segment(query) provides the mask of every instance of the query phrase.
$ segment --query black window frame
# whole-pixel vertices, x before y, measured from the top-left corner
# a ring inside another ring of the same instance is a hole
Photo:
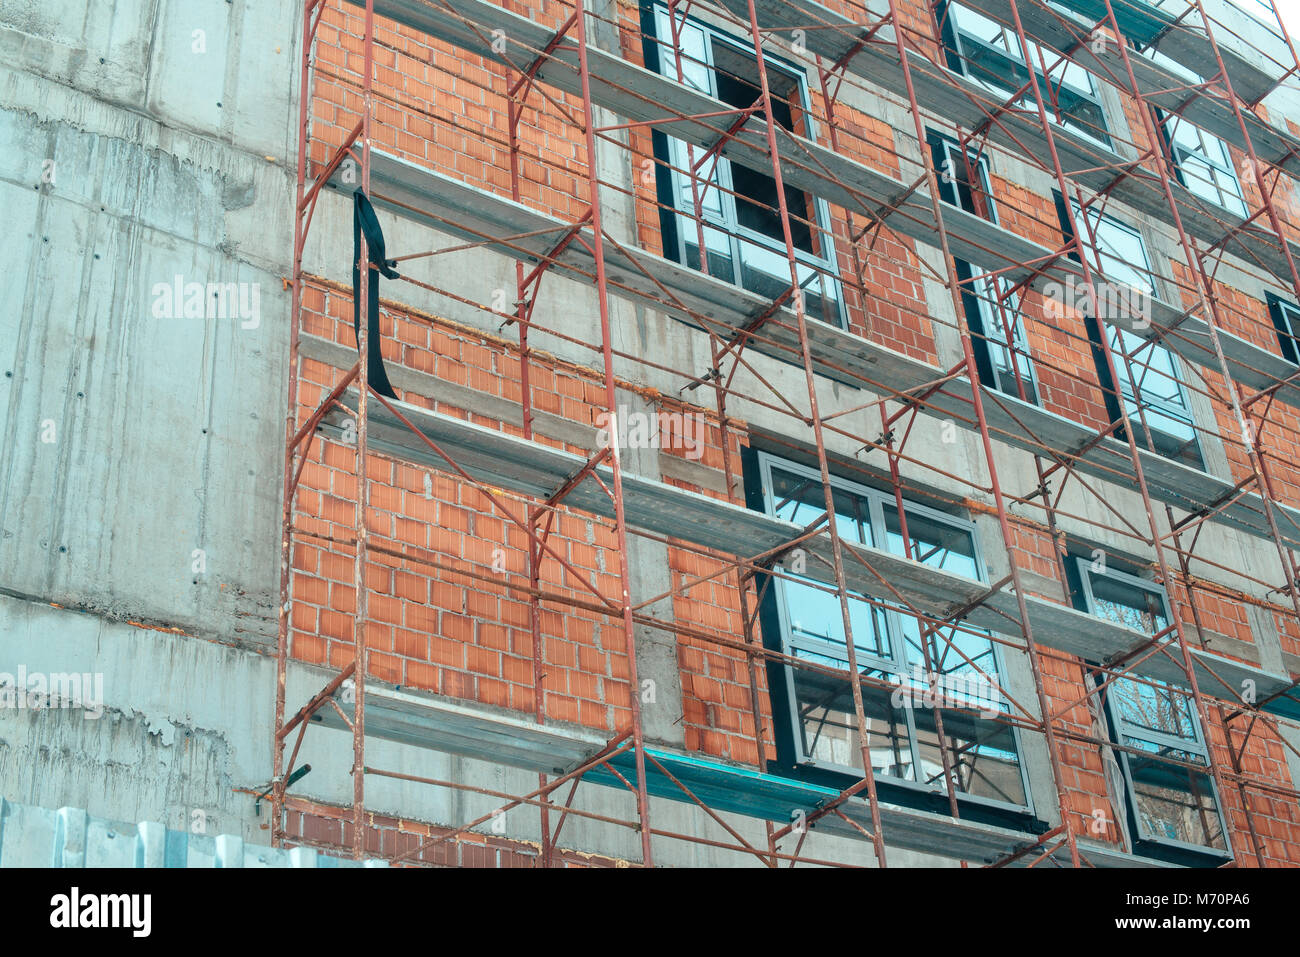
[[[718,197],[718,212],[703,215],[710,274],[741,288],[775,299],[789,291],[785,240],[740,221],[764,215],[758,199],[750,199],[744,210],[740,209],[740,197],[748,196],[734,181],[738,175],[754,182],[771,180],[770,176],[720,156],[709,180],[698,177],[698,190],[706,195],[711,187]],[[804,278],[803,298],[807,317],[846,330],[848,317],[827,200],[785,184],[787,204],[799,196],[809,224],[801,223],[792,209],[790,223],[796,239],[796,260]],[[656,127],[651,130],[662,242],[665,258],[700,270],[697,221],[692,203],[685,199],[691,180],[681,171],[687,164],[673,160],[675,151],[687,155],[683,146]],[[675,66],[671,57],[661,57],[660,49],[669,45],[672,37],[659,37],[659,18],[671,15],[664,4],[655,0],[640,0],[642,43],[646,68],[676,81]],[[763,50],[770,77],[782,76],[796,88],[804,138],[816,139],[807,72],[792,61]],[[753,46],[698,18],[678,15],[683,26],[704,32],[712,60],[714,45],[721,45],[729,56],[754,61]],[[733,86],[744,85],[722,73],[711,63],[697,63],[711,73],[714,87],[725,76]],[[789,108],[774,90],[773,109]],[[717,91],[710,89],[705,94],[723,100]],[[731,122],[724,118],[712,121],[726,127]],[[765,268],[762,260],[770,257],[773,268]],[[801,232],[812,250],[801,246]],[[714,249],[715,242],[727,247]]]
[[[810,759],[803,749],[793,666],[781,661],[769,661],[767,668],[777,757],[768,770],[840,789],[863,775],[857,767]],[[1024,743],[1018,728],[988,717],[982,720],[1011,737],[1024,804],[958,791],[963,816],[1029,831],[1043,831],[1047,826],[1034,817],[1031,784]],[[748,506],[775,517],[775,503],[771,501],[769,477],[773,468],[805,478],[820,489],[820,475],[815,469],[767,451],[748,447],[742,453]],[[864,635],[854,629],[859,668],[865,674],[900,673],[916,664],[906,656],[907,635],[899,625],[900,612],[863,604],[874,622],[884,622],[891,649],[881,658],[863,642]],[[765,647],[783,654],[794,654],[797,646],[808,640],[815,646],[819,638],[793,640],[782,578],[776,578],[765,591],[759,611]],[[876,786],[886,800],[943,814],[950,813],[942,774],[930,784],[900,778],[885,772],[875,772]],[[987,578],[973,521],[910,499],[903,503],[910,521],[916,516],[968,534],[978,581]],[[872,522],[889,524],[883,508],[897,508],[893,494],[834,475],[831,480],[837,495],[847,493],[871,502]],[[990,656],[998,683],[1007,681],[1004,654],[998,643],[989,639],[987,651],[981,647],[978,654]],[[925,734],[934,730],[927,724],[920,733],[909,722],[907,744],[914,756],[927,745]],[[823,650],[810,646],[814,656],[826,653],[827,660],[844,655],[842,639]],[[904,707],[898,713],[927,709]],[[926,767],[912,758],[914,768]],[[873,734],[873,753],[879,745]],[[1001,701],[1001,711],[1011,706]],[[876,692],[887,699],[889,692]],[[994,745],[995,752],[1007,749]]]
[[[1104,403],[1111,423],[1121,420],[1121,400],[1175,421],[1185,420],[1190,436],[1186,438],[1152,425],[1148,416],[1147,428],[1143,428],[1135,410],[1130,410],[1129,419],[1134,425],[1134,438],[1139,447],[1202,472],[1206,469],[1204,452],[1190,396],[1181,378],[1182,359],[1160,342],[1151,342],[1141,347],[1148,351],[1160,350],[1167,356],[1172,376],[1146,368],[1152,364],[1150,359],[1139,359],[1136,371],[1130,366],[1124,383],[1116,384],[1111,374],[1101,339],[1103,326],[1096,316],[1087,313],[1084,318]],[[1178,386],[1180,405],[1171,405],[1158,396],[1132,394],[1135,387],[1142,392],[1141,383],[1146,375],[1168,378]],[[1145,237],[1139,228],[1105,212],[1095,212],[1098,222],[1128,233],[1139,242],[1145,261],[1145,273],[1151,274],[1151,260]],[[1065,201],[1059,190],[1053,190],[1054,198],[1064,242],[1071,243],[1073,235]],[[1113,341],[1110,347],[1116,361],[1117,371],[1125,371],[1124,357]],[[1125,428],[1120,424],[1112,433],[1118,441],[1126,441]],[[1071,245],[1068,255],[1073,262],[1080,262],[1078,251]],[[1076,217],[1085,215],[1072,197],[1070,203]],[[1089,269],[1096,269],[1099,257],[1095,249]],[[1132,335],[1109,323],[1118,335]],[[1116,281],[1103,273],[1104,280]],[[1154,298],[1154,279],[1150,283]],[[1082,244],[1090,245],[1086,236]]]
[[[1265,300],[1278,337],[1279,346],[1284,358],[1292,364],[1300,365],[1300,305],[1292,301],[1282,298],[1271,292],[1266,292]]]
[[[1232,165],[1230,148],[1226,142],[1176,114],[1152,107],[1158,131],[1164,147],[1166,156],[1179,183],[1200,201],[1209,203],[1224,211],[1244,219],[1249,216],[1249,208],[1236,168]],[[1198,139],[1202,141],[1202,148],[1195,149],[1177,139],[1176,129],[1180,131],[1185,126],[1194,130]],[[1187,168],[1189,158],[1211,168],[1211,179],[1207,181],[1204,176],[1190,173]],[[1210,156],[1203,143],[1206,139],[1218,144],[1222,149],[1226,161]],[[1197,183],[1208,183],[1216,196],[1207,195],[1209,189],[1197,187]],[[1231,190],[1225,189],[1219,179],[1227,179],[1233,185]],[[1223,200],[1225,196],[1234,201],[1231,205]]]
[[[1155,765],[1168,770],[1164,773],[1193,775],[1184,768],[1117,748],[1115,754],[1124,783],[1124,811],[1133,854],[1189,865],[1216,865],[1233,858],[1231,839],[1223,803],[1209,768],[1211,746],[1188,690],[1171,683],[1148,678],[1135,679],[1120,676],[1109,682],[1099,671],[1092,680],[1102,701],[1107,734],[1112,743],[1149,751],[1154,755],[1176,752],[1203,760],[1205,770],[1202,775],[1214,808],[1223,847],[1192,843],[1152,831],[1140,810],[1135,773],[1149,774]],[[1156,583],[1119,566],[1125,563],[1109,555],[1098,568],[1098,559],[1075,552],[1067,557],[1066,575],[1076,607],[1087,614],[1115,621],[1097,611],[1094,576],[1122,588],[1145,594],[1149,606],[1154,598],[1167,629],[1173,623],[1173,610],[1164,589]],[[1191,737],[1136,724],[1125,717],[1120,702],[1124,688],[1150,687],[1154,696],[1167,689],[1176,709],[1180,710],[1191,727]]]
[[[1018,48],[1018,54],[995,47],[979,37],[958,28],[951,9],[955,6],[968,14],[991,20],[979,11],[963,5],[957,0],[933,0],[934,18],[940,29],[940,40],[949,69],[1008,97],[1028,83],[1031,57],[1020,47],[1019,38],[1006,28],[1008,45]],[[1056,58],[1050,49],[1034,44],[1036,51],[1041,51],[1045,63],[1033,62],[1032,67],[1046,100],[1054,90],[1058,102],[1055,106],[1049,101],[1044,103],[1050,119],[1056,124],[1110,148],[1112,143],[1105,107],[1097,79],[1081,67],[1075,66],[1087,80],[1090,88],[1087,92],[1064,80],[1044,76],[1044,67],[1052,64]],[[1075,121],[1071,111],[1062,109],[1063,93],[1094,108],[1096,122]],[[972,68],[971,54],[977,52],[1003,60],[1006,65],[1000,70]],[[1019,100],[1020,105],[1032,104],[1034,95],[1028,91]]]
[[[1017,295],[1006,293],[1010,283],[1000,277],[981,277],[979,270],[965,260],[954,257],[966,323],[971,333],[977,370],[982,384],[1015,398],[1021,398],[1012,363],[1021,365],[1021,376],[1026,393],[1023,400],[1035,405],[1040,404],[1040,392],[1036,368],[1025,333],[1025,321]],[[992,193],[987,156],[968,147],[967,157],[980,182],[971,185],[966,163],[959,162],[961,144],[951,137],[932,129],[927,131],[927,142],[938,178],[940,199],[947,204],[998,224],[997,205]],[[1003,307],[1011,317],[1013,343],[1007,344],[994,300],[1001,293]],[[985,211],[981,213],[975,195],[982,195]],[[1003,356],[1003,361],[995,361],[995,350]],[[995,334],[990,334],[989,325],[994,326]]]

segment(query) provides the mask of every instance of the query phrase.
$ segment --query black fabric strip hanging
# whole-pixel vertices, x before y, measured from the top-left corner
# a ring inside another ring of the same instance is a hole
[[[367,375],[369,384],[380,394],[389,398],[396,398],[386,373],[380,346],[381,339],[379,315],[379,275],[392,279],[399,278],[399,273],[392,268],[393,263],[386,259],[384,237],[372,204],[361,190],[354,192],[354,252],[353,263],[354,331],[360,353],[360,272],[361,238],[364,231],[369,262],[375,269],[369,275],[366,302],[368,352]]]

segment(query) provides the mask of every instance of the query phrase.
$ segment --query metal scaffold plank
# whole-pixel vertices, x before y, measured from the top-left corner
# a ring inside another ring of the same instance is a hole
[[[570,227],[558,219],[376,150],[372,154],[372,199],[375,205],[451,234],[478,241],[503,254],[537,264]],[[665,302],[665,290],[685,308],[725,332],[738,331],[771,308],[771,300],[636,248],[610,255],[607,264],[611,292],[673,314]],[[1126,445],[1108,438],[1097,444],[1094,430],[1012,397],[1000,395],[986,403],[989,420],[999,439],[1034,453],[1044,446],[1073,459],[1078,467],[1111,481],[1131,479],[1135,473]],[[808,325],[814,359],[821,374],[858,387],[871,382],[903,394],[939,377],[938,370],[838,328],[811,320]],[[1153,453],[1139,451],[1153,494],[1161,501],[1191,513],[1230,498],[1231,484]],[[776,309],[777,323],[766,323],[750,348],[792,362],[799,353],[792,314]],[[1252,493],[1243,495],[1219,511],[1217,518],[1257,537],[1270,537],[1261,499]],[[970,419],[970,382],[958,378],[927,400],[937,413],[951,414],[958,422]],[[581,243],[570,243],[556,261],[562,270],[578,270],[588,282],[593,269],[590,251]],[[1300,511],[1280,506],[1277,511],[1284,539],[1300,548]],[[1226,350],[1249,350],[1291,370],[1291,366],[1244,341],[1220,332]],[[1300,389],[1279,390],[1279,399],[1300,406]],[[1192,318],[1179,327],[1181,334],[1206,325]],[[1189,343],[1171,337],[1170,346],[1184,345],[1184,356],[1194,353]],[[1246,384],[1264,387],[1257,374],[1255,383],[1243,375]],[[1208,348],[1197,354],[1210,361]],[[512,241],[489,238],[523,236]]]
[[[1119,27],[1124,34],[1142,46],[1152,46],[1158,51],[1188,69],[1199,70],[1215,60],[1213,46],[1205,32],[1181,16],[1188,7],[1175,11],[1168,5],[1162,8],[1137,0],[1116,0],[1114,8]],[[1266,95],[1278,85],[1285,71],[1277,64],[1261,56],[1250,56],[1222,44],[1219,49],[1234,89],[1248,103],[1254,102]],[[1095,22],[1107,17],[1104,0],[1056,0],[1061,5]]]
[[[529,232],[550,232],[520,242],[524,252],[500,242],[493,245],[505,252],[537,263],[569,226],[554,218],[375,149],[372,158],[373,202],[406,217],[420,219],[434,227],[478,239]],[[771,302],[728,283],[701,275],[641,250],[630,249],[611,257],[610,270],[619,294],[639,296],[663,306],[664,294],[650,277],[663,283],[682,305],[709,319],[735,316],[739,307],[745,309],[745,320],[766,313]],[[1007,280],[1015,281],[1037,272],[1029,263],[1041,263],[1051,257],[1051,251],[955,207],[944,214],[954,223],[952,251],[987,269],[1002,269]],[[1118,317],[1113,321],[1141,338],[1153,338],[1172,328],[1162,343],[1185,360],[1217,372],[1219,367],[1206,321],[1151,297],[1149,323],[1139,314]],[[1286,360],[1242,338],[1220,331],[1219,337],[1236,383],[1262,391],[1285,380],[1298,370]],[[1078,280],[1076,267],[1063,258],[1038,272],[1031,285],[1040,290],[1051,281],[1065,287]],[[589,251],[571,243],[560,260],[588,272],[593,268]],[[890,222],[906,235],[914,231],[918,239],[933,238],[933,218],[927,233],[921,220],[906,217]],[[1278,401],[1300,408],[1300,387],[1293,383],[1277,389]],[[356,188],[336,173],[330,186],[348,191]],[[796,337],[790,332],[785,337],[791,355],[798,355]],[[838,345],[849,350],[842,358],[850,363],[858,351],[843,340]],[[782,309],[780,313],[792,325],[794,315]],[[730,328],[740,328],[743,323],[726,321]],[[1095,282],[1105,279],[1094,270]]]
[[[458,703],[444,697],[400,689],[371,679],[366,690],[366,736],[527,771],[561,774],[583,765],[604,748],[605,740],[591,729],[555,724],[541,725],[526,717],[504,713],[476,703]],[[647,785],[652,796],[682,802],[691,798],[658,769],[656,761],[711,809],[786,824],[797,811],[810,816],[839,796],[836,790],[739,766],[656,748],[648,748]],[[976,862],[994,862],[1034,843],[1031,834],[892,804],[881,804],[882,822],[891,846]],[[1085,849],[1096,866],[1159,866],[1114,849],[1098,846]],[[817,830],[861,841],[863,833],[830,813],[818,819]],[[871,823],[867,804],[860,798],[850,798],[838,806],[847,818],[868,829]],[[333,707],[325,706],[311,720],[322,727],[347,732],[351,730]],[[586,773],[582,780],[623,791],[625,784],[600,766]],[[628,781],[636,778],[631,752],[622,751],[609,761]],[[352,703],[342,689],[332,699],[351,720]]]
[[[542,773],[566,773],[603,748],[606,740],[588,729],[553,723],[542,725],[521,715],[456,702],[448,698],[404,690],[369,678],[365,689],[365,726],[367,736]],[[333,707],[326,704],[313,714],[312,721],[324,727],[350,732],[351,728]],[[332,698],[351,721],[354,713],[352,697],[342,688]]]
[[[369,737],[525,770],[561,774],[585,764],[605,746],[604,738],[589,729],[555,724],[541,725],[525,717],[502,713],[478,704],[454,702],[444,697],[403,690],[371,679],[366,690],[366,730]],[[810,816],[839,796],[836,790],[739,766],[656,748],[648,748],[647,783],[649,793],[660,798],[687,803],[691,798],[658,769],[656,761],[711,809],[786,824],[797,811]],[[976,862],[993,862],[1033,843],[1031,834],[891,804],[881,804],[882,823],[891,846]],[[1110,848],[1087,849],[1097,866],[1141,866],[1144,861]],[[819,818],[817,830],[860,841],[865,835],[833,814]],[[838,806],[844,815],[868,830],[871,823],[867,804],[860,798],[850,798]],[[586,782],[622,790],[626,786],[612,773],[600,766],[583,775]],[[350,731],[338,713],[329,706],[320,708],[311,720],[325,728]],[[622,751],[608,762],[630,781],[636,776],[631,752]],[[342,690],[333,699],[351,717],[351,702]]]
[[[739,557],[755,556],[773,551],[803,536],[803,527],[727,502],[631,474],[624,476],[625,513],[630,527]],[[587,461],[581,456],[405,403],[395,402],[393,406],[472,478],[491,486],[543,499],[565,486]],[[987,592],[984,583],[874,548],[846,542],[845,574],[849,588],[864,594],[892,597],[881,584],[883,580],[917,608],[938,618],[980,599]],[[1026,595],[1030,624],[1041,645],[1101,663],[1134,650],[1150,640],[1143,634],[1056,603]],[[375,453],[431,468],[449,470],[449,463],[380,403],[373,402],[368,416],[369,444]],[[1251,678],[1261,699],[1286,687],[1287,679],[1198,651],[1198,679],[1203,669],[1209,688],[1234,701],[1233,689],[1213,677],[1209,670],[1224,674],[1229,682]],[[1021,637],[1015,595],[1004,588],[986,597],[963,618],[968,625],[1016,638]],[[591,475],[586,475],[565,494],[565,505],[608,518],[614,513],[608,494]],[[828,540],[822,534],[802,543],[809,554],[805,575],[829,585],[835,584]],[[320,428],[327,435],[340,441],[352,426],[349,411],[336,407],[323,417]],[[1136,665],[1133,672],[1167,679],[1167,660],[1157,654]],[[355,408],[356,391],[348,391],[343,402]],[[608,468],[599,465],[595,472],[608,484]]]

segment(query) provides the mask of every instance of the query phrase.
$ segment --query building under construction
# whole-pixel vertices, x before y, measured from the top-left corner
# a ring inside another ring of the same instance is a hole
[[[0,795],[10,801],[420,867],[757,866],[1275,867],[1300,863],[1300,63],[1272,0],[333,0],[206,6],[175,1],[98,13],[4,9],[0,102],[9,229],[0,406],[0,671],[24,701],[24,675],[83,676],[82,693],[0,711]]]

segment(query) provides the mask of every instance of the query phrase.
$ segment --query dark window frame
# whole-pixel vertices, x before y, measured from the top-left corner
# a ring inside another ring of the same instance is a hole
[[[1237,171],[1231,162],[1231,151],[1226,142],[1176,114],[1152,107],[1156,122],[1156,127],[1163,144],[1166,156],[1179,183],[1199,200],[1210,203],[1223,210],[1244,219],[1249,216],[1249,210]],[[1227,162],[1214,158],[1203,147],[1195,149],[1176,138],[1175,126],[1180,132],[1184,126],[1194,129],[1198,140],[1208,139],[1220,145]],[[1211,168],[1211,179],[1189,173],[1187,169],[1189,159],[1194,162],[1200,162]],[[1221,176],[1231,183],[1232,190],[1228,190],[1218,181]],[[1215,196],[1206,195],[1212,189]],[[1207,185],[1198,189],[1198,183]],[[1233,202],[1224,202],[1224,196]]]
[[[1210,745],[1188,692],[1178,690],[1173,684],[1146,679],[1186,697],[1181,707],[1192,730],[1192,737],[1161,731],[1126,720],[1117,700],[1125,682],[1132,683],[1132,679],[1119,678],[1102,688],[1103,679],[1099,674],[1095,682],[1101,689],[1108,733],[1115,744],[1123,743],[1127,739],[1152,746],[1153,755],[1163,749],[1200,757],[1205,763],[1204,777],[1214,808],[1223,847],[1186,842],[1151,830],[1140,813],[1134,774],[1134,765],[1138,757],[1118,748],[1115,753],[1124,782],[1125,812],[1134,853],[1145,856],[1191,855],[1190,861],[1232,858],[1231,841],[1221,797],[1209,771]],[[1094,576],[1147,596],[1158,600],[1164,622],[1173,623],[1172,610],[1165,590],[1154,582],[1108,564],[1102,569],[1097,568],[1093,559],[1076,554],[1070,556],[1073,573],[1070,577],[1078,608],[1099,618],[1095,593]],[[1168,765],[1174,771],[1182,770],[1174,765]]]
[[[794,666],[778,661],[767,664],[775,735],[778,748],[777,766],[832,786],[861,777],[862,771],[854,766],[812,759],[804,750]],[[762,603],[762,627],[766,646],[787,655],[801,651],[845,663],[842,640],[794,634],[784,580],[775,578]],[[854,635],[859,668],[865,673],[911,676],[912,661],[908,658],[900,611],[864,606],[873,623],[882,622],[890,650],[882,657],[863,644],[863,635],[855,628]],[[1033,800],[1022,735],[1014,725],[1005,729],[1011,735],[1024,804],[958,791],[957,798],[964,808],[1012,826],[1025,827],[1033,816]],[[771,494],[773,469],[820,484],[820,472],[766,451],[751,449],[746,450],[745,478],[749,506],[777,517]],[[898,800],[922,805],[929,799],[935,810],[947,813],[947,793],[941,777],[931,784],[876,772],[876,785]],[[855,496],[867,503],[872,539],[881,548],[879,533],[888,531],[884,508],[897,508],[893,494],[833,475],[832,484],[836,492]],[[908,517],[935,522],[968,536],[978,581],[987,579],[974,522],[908,499],[904,501]],[[911,768],[918,770],[926,766],[919,756],[924,745],[924,735],[918,733],[910,708],[903,708]],[[990,640],[987,652],[993,662],[995,677],[1000,683],[1008,680],[1003,652],[998,643]]]
[[[1265,298],[1269,313],[1278,336],[1279,347],[1285,359],[1295,365],[1300,365],[1300,305],[1280,297],[1270,292],[1266,292]]]
[[[1019,364],[1026,395],[1023,401],[1038,405],[1041,394],[1034,361],[1029,349],[1018,297],[1013,294],[1006,297],[1003,307],[1011,317],[1013,345],[1007,343],[998,307],[993,302],[999,288],[1004,294],[1009,284],[1002,278],[978,278],[979,270],[965,260],[954,257],[966,321],[972,335],[977,371],[982,384],[1015,398],[1021,398],[1012,364]],[[971,185],[966,164],[959,161],[961,145],[951,137],[933,130],[927,130],[927,142],[938,177],[940,199],[947,204],[998,224],[997,204],[993,197],[987,156],[972,149],[967,149],[967,156],[979,180],[978,184]],[[981,213],[975,198],[976,193],[982,196],[986,212]]]
[[[784,237],[765,232],[741,219],[778,219],[775,214],[762,210],[756,194],[743,208],[741,197],[750,196],[734,182],[738,177],[760,186],[772,177],[718,156],[716,165],[701,169],[696,190],[704,197],[712,190],[717,199],[715,212],[704,209],[703,223],[711,275],[773,299],[790,288]],[[800,223],[791,209],[791,224],[808,317],[844,329],[849,328],[828,202],[820,197],[786,185],[787,203],[799,196],[808,224]],[[699,269],[698,229],[686,174],[686,146],[655,128],[652,132],[661,233],[666,258]],[[747,43],[696,17],[678,15],[682,28],[703,31],[705,61],[697,59],[690,61],[710,74],[708,96],[725,100],[716,88],[722,79],[739,88],[743,84],[718,68],[714,49],[720,47],[728,57],[752,61],[755,56]],[[765,50],[770,82],[773,76],[783,77],[799,98],[793,110],[774,90],[773,108],[787,110],[792,121],[797,109],[802,137],[816,139],[806,70]],[[659,37],[661,21],[671,14],[661,2],[641,0],[641,18],[646,68],[676,82],[675,64],[670,54],[661,58],[661,49],[669,46],[672,36]],[[703,179],[705,171],[712,171],[712,179]],[[697,161],[704,150],[695,148]],[[725,119],[712,122],[730,125]]]
[[[1044,105],[1052,122],[1111,148],[1112,141],[1104,103],[1096,78],[1080,67],[1076,67],[1087,80],[1090,89],[1086,92],[1063,78],[1044,77],[1044,69],[1057,58],[1053,51],[1035,44],[1036,50],[1041,50],[1044,63],[1035,62],[1020,46],[1018,38],[1006,29],[1008,45],[1017,48],[1018,54],[994,46],[974,34],[958,29],[956,21],[962,13],[986,18],[978,11],[962,5],[956,0],[933,0],[934,18],[940,29],[940,40],[949,69],[1008,97],[1028,82],[1031,64],[1046,101]],[[1096,122],[1072,122],[1072,112],[1065,108],[1062,97],[1067,95],[1078,102],[1089,104],[1096,112]],[[971,54],[979,52],[1001,59],[1007,64],[1003,71],[972,69]],[[1027,90],[1019,103],[1033,103],[1033,94]],[[1055,108],[1049,99],[1054,91],[1057,102]],[[951,11],[955,5],[961,12],[955,17]],[[1009,77],[1008,82],[1000,82],[1003,75]]]
[[[1129,418],[1133,423],[1136,443],[1147,451],[1205,472],[1205,457],[1190,397],[1178,373],[1183,369],[1180,358],[1158,341],[1140,347],[1148,353],[1159,350],[1166,355],[1174,375],[1167,377],[1151,368],[1154,364],[1151,358],[1140,358],[1136,370],[1129,366],[1123,383],[1114,383],[1100,338],[1104,327],[1116,332],[1110,344],[1119,372],[1125,373],[1124,360],[1115,340],[1128,333],[1112,325],[1103,325],[1096,316],[1085,315],[1085,324],[1107,413],[1113,423],[1121,418],[1121,401],[1153,411],[1156,415],[1175,421],[1185,421],[1190,439],[1162,429],[1148,421],[1152,442],[1147,442],[1147,432],[1133,408],[1129,409]],[[1096,212],[1097,222],[1124,231],[1139,242],[1145,262],[1145,275],[1152,276],[1150,255],[1145,238],[1140,229],[1104,212]],[[1145,392],[1141,385],[1147,375],[1171,379],[1178,387],[1179,404],[1171,404],[1160,396]],[[1073,238],[1065,200],[1057,189],[1053,191],[1064,242],[1069,243]],[[1085,214],[1072,197],[1069,201],[1076,218]],[[1125,431],[1121,425],[1112,433],[1118,441],[1125,441]],[[1076,263],[1080,261],[1077,250],[1072,247],[1067,255]],[[1098,253],[1094,249],[1090,269],[1097,268]],[[1154,280],[1148,280],[1154,297]],[[1090,246],[1089,240],[1085,237],[1082,244]],[[1116,278],[1107,276],[1106,280],[1114,282]]]

